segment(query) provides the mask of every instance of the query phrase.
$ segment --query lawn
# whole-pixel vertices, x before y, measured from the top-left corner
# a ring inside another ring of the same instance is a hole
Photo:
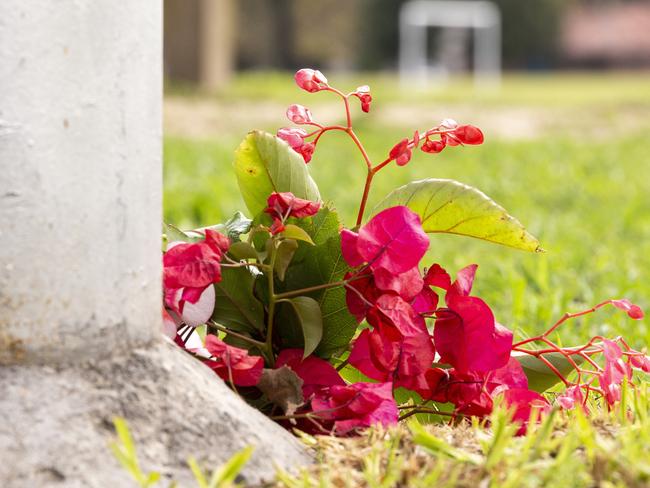
[[[374,162],[382,160],[394,143],[447,117],[478,125],[485,131],[486,144],[476,147],[451,148],[438,155],[417,154],[406,167],[390,166],[375,179],[369,207],[393,189],[409,181],[429,177],[456,179],[481,189],[519,219],[541,241],[546,253],[531,254],[468,238],[437,234],[432,237],[428,263],[438,262],[451,271],[475,262],[480,265],[475,291],[492,306],[498,321],[513,329],[522,338],[545,329],[565,312],[576,312],[608,298],[626,297],[646,309],[650,309],[650,92],[650,74],[639,74],[506,76],[500,91],[475,92],[469,80],[456,80],[451,86],[423,91],[402,88],[394,77],[383,75],[340,77],[335,84],[353,89],[364,82],[373,87],[373,110],[368,116],[355,111],[358,133]],[[623,414],[625,407],[611,413],[595,412],[591,423],[578,414],[554,414],[523,438],[512,437],[516,429],[498,408],[492,416],[489,430],[484,425],[430,426],[423,431],[403,425],[388,432],[372,429],[356,439],[303,438],[318,451],[318,463],[298,477],[280,474],[276,485],[292,487],[327,486],[626,486],[649,486],[650,476],[647,465],[650,446],[648,383],[644,382],[638,395],[626,394],[624,402],[635,415]],[[299,91],[285,72],[241,75],[221,94],[202,94],[175,87],[168,91],[166,102],[164,161],[164,220],[184,228],[221,222],[244,207],[232,169],[233,152],[248,130],[255,128],[273,132],[287,124],[283,111],[292,101],[310,106],[319,121],[343,122],[343,114],[337,102],[324,93],[312,95]],[[353,224],[363,183],[364,166],[352,143],[337,133],[322,138],[310,167],[324,200],[333,202],[349,226]],[[631,321],[625,314],[608,309],[565,323],[555,339],[564,345],[579,344],[594,335],[625,336],[632,347],[643,348],[650,342],[648,321]]]

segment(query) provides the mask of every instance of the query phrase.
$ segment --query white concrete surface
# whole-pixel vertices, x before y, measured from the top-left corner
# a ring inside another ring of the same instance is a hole
[[[160,330],[161,275],[160,248],[161,198],[162,2],[155,0],[3,0],[0,4],[0,363],[66,361],[116,353],[149,339]]]

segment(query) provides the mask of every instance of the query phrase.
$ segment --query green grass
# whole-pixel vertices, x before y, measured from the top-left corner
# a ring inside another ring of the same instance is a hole
[[[351,90],[363,84],[370,84],[374,99],[382,103],[399,102],[414,103],[415,97],[419,100],[499,105],[511,105],[515,104],[569,106],[619,104],[650,104],[650,73],[643,72],[617,73],[602,73],[575,72],[559,74],[507,74],[503,77],[501,90],[474,90],[473,80],[466,78],[457,78],[447,84],[424,89],[408,85],[401,85],[394,74],[361,73],[328,75],[330,83]],[[211,95],[219,99],[230,101],[238,99],[274,101],[290,104],[296,100],[298,91],[293,81],[292,74],[283,72],[250,72],[237,76],[233,83],[219,93]],[[169,93],[188,96],[206,96],[185,85],[171,85],[168,89]]]
[[[650,468],[647,461],[650,456],[650,421],[647,389],[635,396],[636,402],[627,406],[634,416],[621,416],[623,409],[608,415],[598,414],[589,421],[579,412],[563,413],[554,411],[539,424],[530,427],[526,436],[515,437],[517,426],[512,424],[507,413],[497,408],[489,420],[490,429],[477,422],[457,426],[435,425],[424,427],[414,424],[388,430],[370,429],[359,438],[303,437],[306,443],[316,449],[318,463],[296,475],[280,472],[275,487],[292,488],[367,487],[376,488],[407,487],[460,487],[473,488],[478,486],[507,488],[538,487],[586,488],[591,487],[646,487],[650,485]]]
[[[419,153],[406,167],[389,167],[376,178],[370,203],[377,201],[392,189],[411,180],[429,177],[452,178],[477,187],[500,203],[542,241],[546,254],[530,254],[462,237],[435,235],[432,240],[429,262],[439,262],[453,271],[472,262],[481,265],[475,290],[494,308],[499,321],[526,334],[541,330],[566,311],[576,311],[607,298],[626,297],[647,307],[650,303],[650,142],[643,132],[608,141],[559,139],[542,139],[523,142],[489,141],[482,147],[452,148],[436,156]],[[206,225],[222,221],[237,210],[244,208],[231,167],[233,152],[239,141],[231,136],[211,141],[193,141],[168,138],[165,144],[165,220],[183,226]],[[364,167],[349,140],[337,134],[323,140],[310,167],[325,200],[334,202],[348,224],[352,224],[361,191]],[[650,341],[647,322],[632,322],[620,313],[605,311],[567,324],[561,333],[563,343],[567,344],[585,339],[593,334],[623,335],[639,348]],[[380,158],[403,131],[368,127],[359,132],[371,155]]]

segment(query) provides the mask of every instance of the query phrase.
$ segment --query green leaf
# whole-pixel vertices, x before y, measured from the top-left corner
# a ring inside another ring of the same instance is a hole
[[[513,352],[512,357],[516,359],[521,365],[528,379],[529,389],[541,393],[549,389],[561,381],[559,377],[550,369],[548,365],[538,358],[529,354],[518,352]],[[563,354],[556,352],[544,354],[543,357],[548,361],[565,377],[572,373],[575,369]],[[578,366],[585,360],[580,357],[573,354],[572,359]]]
[[[232,486],[234,483],[236,478],[252,455],[254,450],[254,446],[247,446],[233,455],[225,464],[218,469],[214,471],[209,483],[208,488],[224,488]]]
[[[252,220],[248,218],[238,211],[229,219],[223,224],[218,224],[187,231],[190,235],[197,234],[202,237],[205,233],[206,228],[217,231],[227,236],[232,242],[240,242],[240,235],[248,233],[252,225]]]
[[[441,179],[427,179],[412,182],[396,189],[383,199],[373,210],[373,214],[386,208],[401,205],[407,206],[421,217],[424,231],[431,233],[448,233],[468,236],[527,251],[542,252],[539,241],[535,237],[528,233],[519,221],[510,215],[499,205],[477,189],[453,180]]]
[[[303,159],[299,154],[289,147],[287,143],[268,133],[259,131],[253,131],[248,134],[236,151],[234,165],[235,171],[242,196],[251,214],[256,215],[266,207],[269,195],[274,192],[291,192],[297,197],[313,201],[320,201],[320,195],[317,187],[309,173],[308,168]]]
[[[454,447],[443,439],[437,437],[432,433],[428,432],[421,424],[414,420],[408,423],[408,425],[413,437],[413,442],[428,451],[435,456],[449,458],[461,462],[476,465],[480,465],[482,460],[479,455]]]
[[[275,256],[274,269],[280,281],[284,281],[286,271],[293,258],[294,255],[298,247],[297,241],[292,239],[287,239],[280,242],[275,252]],[[269,241],[273,246],[273,241],[269,239]]]
[[[250,244],[246,242],[240,241],[232,244],[228,250],[228,252],[233,258],[237,260],[252,259],[258,259],[258,254],[255,248]]]
[[[312,286],[341,281],[349,268],[342,257],[339,231],[340,223],[336,211],[324,206],[312,219],[301,219],[298,223],[311,237],[315,246],[301,245],[287,271],[282,291],[295,290]],[[341,286],[305,294],[318,301],[322,313],[323,325],[323,337],[315,353],[324,358],[328,358],[346,348],[357,330],[357,321],[348,311],[345,298],[345,288]],[[289,322],[282,325],[283,340],[287,341],[287,346],[298,346],[300,342],[299,330]]]
[[[309,235],[305,230],[298,226],[293,224],[287,224],[284,231],[280,234],[286,238],[298,240],[306,242],[312,245],[314,245],[313,241]]]
[[[304,296],[301,296],[285,300],[291,304],[300,322],[304,340],[304,358],[312,354],[320,342],[323,334],[323,328],[322,313],[317,301],[312,298]]]
[[[245,267],[238,268],[222,268],[222,280],[214,285],[216,294],[215,309],[212,318],[217,322],[235,331],[241,331],[251,333],[264,330],[264,307],[255,296],[253,291],[256,276],[254,272]]]

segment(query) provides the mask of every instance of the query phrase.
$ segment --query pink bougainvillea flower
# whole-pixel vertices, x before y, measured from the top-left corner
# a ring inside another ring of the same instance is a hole
[[[312,114],[308,108],[298,104],[292,104],[287,108],[286,115],[288,119],[292,122],[296,124],[306,124],[312,122]]]
[[[431,366],[435,356],[435,351],[423,318],[410,305],[399,296],[386,294],[380,297],[367,316],[368,322],[373,326],[373,330],[364,330],[354,343],[348,362],[367,376],[380,381],[394,381],[395,386],[403,386],[410,389],[426,388],[427,384],[424,375]]]
[[[643,319],[644,315],[643,310],[639,306],[632,303],[626,299],[619,299],[617,300],[612,300],[611,303],[614,306],[626,312],[630,318],[637,320]]]
[[[409,146],[410,142],[408,138],[405,138],[398,143],[390,150],[389,154],[390,160],[395,160],[397,165],[402,166],[406,165],[410,160],[412,156],[412,151]]]
[[[312,355],[303,359],[303,349],[285,349],[280,352],[276,360],[275,368],[286,365],[292,369],[303,381],[302,391],[305,401],[309,400],[314,394],[324,388],[336,385],[345,385],[345,383],[336,370],[329,362]]]
[[[392,292],[409,302],[415,298],[422,290],[424,283],[418,268],[414,267],[402,273],[395,274],[383,268],[376,268],[373,274],[376,287],[384,292]]]
[[[581,407],[586,410],[584,403],[585,398],[580,385],[574,385],[566,388],[566,390],[562,393],[556,397],[556,401],[559,406],[565,410],[572,410],[577,406]]]
[[[204,362],[212,369],[225,381],[233,383],[238,386],[254,386],[258,383],[261,376],[264,365],[264,361],[262,357],[256,356],[250,356],[247,351],[227,344],[214,335],[206,335],[205,347],[214,358]]]
[[[301,69],[295,73],[295,78],[296,84],[302,89],[312,93],[328,88],[328,81],[324,75],[320,71],[311,69]]]
[[[455,411],[464,415],[485,416],[491,413],[493,406],[493,398],[508,389],[528,389],[528,381],[522,367],[516,359],[511,358],[505,366],[496,370],[485,373],[472,372],[466,373],[461,373],[454,369],[448,370],[442,370],[433,367],[426,375],[428,386],[427,390],[419,392],[422,397],[440,402],[452,402],[456,407]]]
[[[384,210],[375,216],[365,225],[359,231],[356,243],[357,253],[368,263],[373,271],[380,267],[394,274],[403,273],[417,266],[429,246],[429,240],[422,228],[420,217],[405,206],[396,206]]]
[[[334,429],[337,434],[343,435],[359,429],[378,424],[385,426],[395,425],[398,420],[398,410],[392,392],[393,385],[389,382],[384,383],[357,383],[345,386],[341,385],[336,385],[320,392],[312,399],[312,411],[321,418],[334,421]]]
[[[370,110],[370,105],[372,101],[372,97],[370,91],[369,85],[362,85],[357,88],[355,92],[351,94],[358,97],[361,103],[361,107],[363,112],[368,113]]]
[[[163,280],[165,305],[176,314],[179,321],[191,326],[197,326],[208,320],[212,314],[215,303],[215,293],[212,284],[221,281],[220,261],[230,245],[228,238],[213,230],[206,229],[204,241],[192,243],[171,243],[163,257]]]
[[[472,371],[484,372],[501,368],[508,363],[512,346],[513,335],[511,331],[496,322],[489,306],[478,297],[469,296],[477,265],[471,265],[459,271],[457,279],[448,289],[445,299],[448,309],[440,309],[434,328],[434,343],[442,361],[450,364],[461,373]],[[434,271],[428,281],[432,282],[437,281],[439,285],[446,285],[447,281],[441,268]]]
[[[438,264],[434,264],[428,270],[424,278],[424,281],[426,285],[438,287],[446,291],[451,287],[451,279],[449,274]]]
[[[416,312],[420,314],[429,315],[435,312],[438,307],[439,295],[428,286],[424,286],[420,292],[414,298],[411,302],[411,305]]]
[[[504,404],[508,409],[513,409],[513,421],[522,425],[517,432],[517,435],[524,435],[526,430],[534,410],[540,417],[550,411],[551,407],[549,403],[543,396],[536,392],[522,388],[514,388],[503,391],[502,396]]]
[[[322,205],[318,202],[298,198],[290,192],[274,192],[268,197],[265,212],[272,215],[278,215],[283,217],[287,216],[299,218],[316,215]]]
[[[621,399],[621,385],[625,378],[632,379],[632,373],[630,365],[622,360],[623,354],[619,346],[614,342],[605,338],[603,341],[603,351],[605,362],[603,372],[598,376],[603,395],[608,405],[612,406]]]
[[[453,300],[447,300],[448,310],[439,312],[434,328],[434,344],[441,357],[441,361],[450,364],[460,372],[467,372],[471,371],[484,372],[500,368],[508,362],[512,346],[513,336],[511,331],[495,322],[493,314],[487,304],[477,297],[458,297]]]
[[[342,255],[345,260],[350,266],[355,267],[359,266],[364,263],[364,258],[359,253],[357,249],[358,234],[348,229],[342,229],[340,234],[341,236],[341,245]]]
[[[204,240],[196,243],[179,243],[170,247],[163,256],[163,265],[164,269],[163,282],[165,288],[202,288],[210,284],[219,282],[221,278],[220,262],[229,245],[228,239],[214,230],[208,229]]]
[[[358,322],[362,322],[376,301],[383,293],[375,286],[374,278],[361,271],[361,275],[349,272],[345,276],[345,280],[350,280],[346,285],[346,301],[347,307],[351,314],[354,315]]]

